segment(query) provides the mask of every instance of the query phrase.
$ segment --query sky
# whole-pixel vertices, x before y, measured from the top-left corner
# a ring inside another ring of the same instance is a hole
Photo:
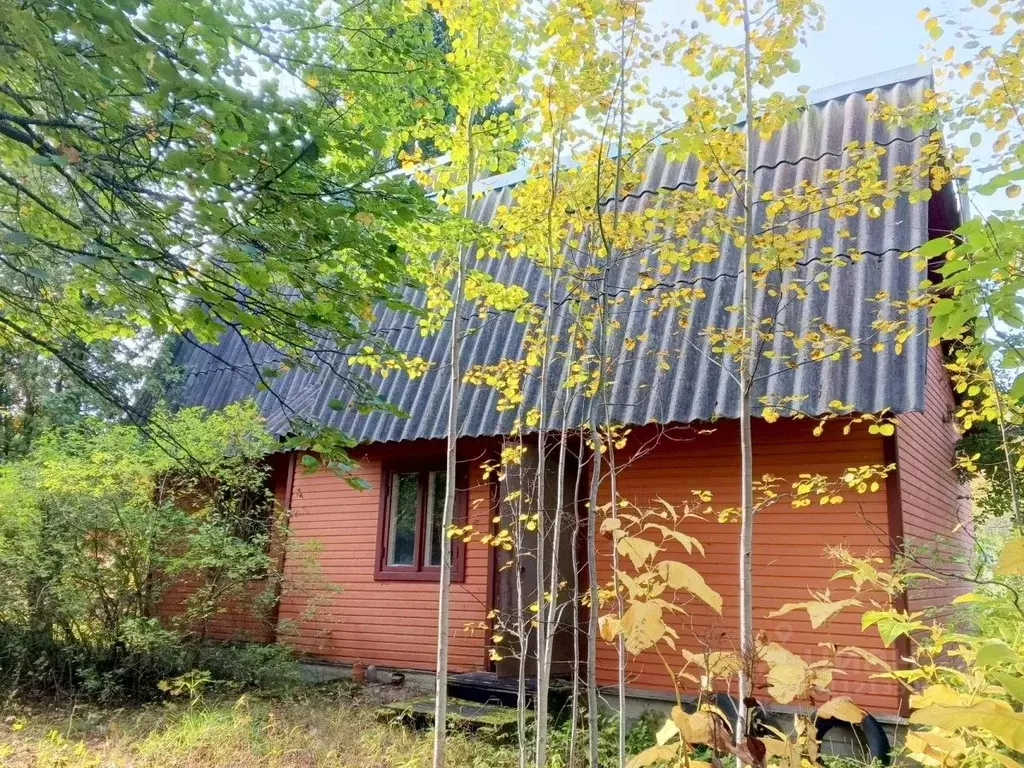
[[[929,42],[923,23],[917,20],[917,13],[929,0],[827,0],[827,18],[825,30],[810,37],[807,47],[797,50],[802,65],[801,72],[782,84],[782,89],[791,92],[803,84],[815,89],[840,83],[919,62],[923,44]],[[673,22],[696,17],[693,0],[651,0],[648,18],[654,28],[664,21]],[[680,84],[659,76],[653,85],[669,87]]]

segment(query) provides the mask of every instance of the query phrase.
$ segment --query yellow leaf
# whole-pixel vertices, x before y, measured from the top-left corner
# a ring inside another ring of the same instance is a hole
[[[680,652],[688,664],[693,664],[700,667],[709,678],[730,678],[736,675],[742,668],[742,660],[736,654],[725,651],[716,651],[704,653],[695,653],[683,648]]]
[[[1007,543],[1007,544],[1000,553],[994,573],[998,576],[1020,576],[1024,575],[1024,538],[1016,538]]]
[[[722,612],[722,596],[711,588],[697,571],[688,565],[675,561],[663,561],[658,564],[658,573],[670,589],[684,589],[703,601],[719,614]]]
[[[933,706],[914,712],[909,721],[914,724],[934,726],[952,732],[960,728],[976,728],[989,732],[1005,745],[1017,751],[1024,751],[1024,715],[1016,712],[1003,702],[991,700],[982,700],[969,707],[955,707]]]
[[[865,714],[852,700],[847,697],[836,697],[827,702],[818,709],[816,715],[817,719],[822,719],[835,718],[849,723],[858,724],[863,720]]]
[[[599,629],[601,637],[607,642],[612,642],[618,634],[621,628],[619,618],[609,615],[599,617]]]
[[[625,637],[625,646],[629,652],[635,654],[652,647],[664,637],[669,630],[664,622],[662,606],[656,601],[634,602],[625,612],[621,621],[621,630]]]
[[[641,752],[631,759],[627,764],[627,768],[644,768],[658,762],[672,760],[678,756],[677,749],[664,746],[653,746]]]
[[[678,731],[687,744],[699,744],[712,745],[728,742],[727,733],[727,727],[724,722],[712,712],[705,710],[700,710],[688,715],[677,706],[672,709],[671,717]]]
[[[762,656],[769,669],[767,680],[770,694],[779,704],[787,704],[806,695],[815,687],[825,688],[832,681],[832,671],[817,664],[810,665],[777,643],[767,643],[761,648]]]
[[[965,741],[958,737],[951,737],[938,731],[909,731],[905,738],[905,747],[915,761],[926,765],[939,767],[945,765],[949,758],[963,751],[966,747]]]
[[[1010,184],[1006,189],[1006,195],[1009,199],[1013,199],[1018,197],[1021,193],[1021,189],[1020,185],[1016,184]]]
[[[679,734],[679,729],[673,718],[666,720],[656,734],[656,743],[660,746],[664,746]]]
[[[620,539],[616,545],[619,554],[629,558],[635,568],[640,569],[646,561],[654,557],[658,551],[658,546],[652,541],[639,537],[632,537],[628,536]]]
[[[770,737],[766,737],[762,739],[767,755],[780,759],[780,768],[798,768],[801,764],[802,752],[799,744],[791,741]]]
[[[806,610],[810,619],[811,627],[815,629],[825,623],[844,608],[852,606],[861,606],[862,604],[859,600],[852,598],[846,600],[836,601],[811,601],[800,603],[793,603],[785,604],[779,609],[769,614],[767,618],[775,618],[789,613],[795,610]]]
[[[934,684],[927,687],[922,691],[911,695],[909,702],[912,709],[923,709],[934,705],[945,706],[956,706],[967,705],[970,701],[970,696],[961,693],[943,684]]]
[[[997,752],[994,750],[982,746],[981,748],[982,752],[998,761],[1000,763],[1007,768],[1022,768],[1020,763],[1010,757]]]

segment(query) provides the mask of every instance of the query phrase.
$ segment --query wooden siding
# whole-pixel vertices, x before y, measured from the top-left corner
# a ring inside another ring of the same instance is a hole
[[[829,580],[836,566],[826,555],[826,547],[843,544],[858,554],[876,553],[888,559],[887,498],[885,489],[862,495],[845,492],[842,505],[795,508],[782,502],[761,512],[755,520],[754,591],[755,629],[811,662],[826,655],[818,643],[861,646],[896,664],[896,651],[882,647],[876,633],[861,633],[857,608],[846,609],[824,627],[812,631],[805,611],[770,620],[767,615],[785,603],[809,600],[809,591],[832,587],[833,598],[849,597],[849,591]],[[654,504],[659,497],[679,507],[693,501],[692,490],[710,490],[715,508],[739,505],[739,459],[737,422],[728,421],[709,426],[710,434],[683,428],[670,429],[659,438],[655,429],[638,430],[632,437],[632,445],[649,443],[647,451],[622,471],[619,483],[621,495],[640,506]],[[801,472],[819,473],[838,479],[847,467],[884,462],[883,440],[860,427],[844,437],[841,424],[831,423],[821,437],[812,436],[813,421],[783,421],[772,424],[754,422],[754,476],[770,473],[791,481]],[[690,649],[735,650],[738,619],[737,556],[739,525],[697,521],[684,529],[703,543],[707,556],[679,554],[680,559],[693,565],[725,600],[722,617],[697,603],[690,614],[673,623],[680,635],[679,644]],[[843,662],[846,674],[836,676],[832,689],[835,694],[852,695],[862,706],[877,712],[896,712],[900,701],[893,683],[869,679],[876,670],[853,656]],[[654,652],[645,652],[628,662],[628,685],[637,692],[672,693],[672,684],[661,661]],[[610,685],[615,683],[616,656],[613,646],[599,641],[599,682]],[[604,539],[598,572],[603,583],[611,578],[610,544]],[[763,703],[771,700],[762,689],[755,694]],[[676,654],[670,661],[679,668],[682,659]]]
[[[299,463],[293,480],[291,518],[293,542],[316,543],[318,566],[312,569],[291,551],[286,562],[285,588],[279,610],[279,638],[291,644],[301,654],[330,661],[348,663],[357,661],[404,669],[431,670],[435,667],[438,588],[437,582],[375,581],[374,562],[377,544],[380,484],[383,460],[444,453],[443,441],[423,442],[374,446],[356,457],[360,465],[354,476],[369,484],[369,490],[358,490],[324,468],[308,474]],[[451,584],[450,667],[453,672],[482,670],[486,665],[486,633],[465,631],[466,625],[484,623],[488,613],[490,547],[473,543],[467,544],[464,581]],[[468,465],[469,521],[480,529],[489,529],[492,511],[491,484],[483,479],[480,465],[488,448],[482,443],[468,443],[459,449]],[[313,616],[303,617],[312,601]]]
[[[910,552],[921,552],[923,564],[953,575],[942,582],[922,581],[908,593],[908,607],[912,610],[949,605],[950,600],[965,589],[954,577],[961,567],[952,562],[953,556],[969,553],[971,544],[971,512],[968,486],[960,482],[953,468],[958,435],[952,416],[956,404],[940,347],[932,346],[928,352],[924,412],[900,415],[896,438],[903,536]]]
[[[244,596],[237,595],[225,600],[218,606],[217,613],[206,622],[206,626],[191,626],[190,630],[204,633],[205,637],[220,641],[238,641],[268,643],[274,641],[276,617],[272,608],[264,609],[271,603],[266,592],[270,585],[266,580],[258,580],[246,587]],[[195,576],[184,575],[166,586],[156,607],[156,613],[163,621],[172,622],[179,620],[185,610],[186,602],[199,582]],[[271,459],[269,481],[277,503],[281,509],[287,509],[289,485],[288,477],[292,468],[290,456],[286,454],[275,454]],[[275,536],[272,541],[272,555],[279,563],[279,540]]]

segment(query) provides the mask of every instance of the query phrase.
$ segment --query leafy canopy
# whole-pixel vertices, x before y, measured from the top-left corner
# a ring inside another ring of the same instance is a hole
[[[76,374],[102,385],[104,371],[68,353],[74,342],[138,338],[143,331],[187,333],[190,341],[214,342],[226,331],[275,346],[286,360],[317,357],[325,342],[344,344],[359,337],[376,301],[393,298],[405,272],[392,229],[432,210],[416,186],[388,174],[400,150],[444,119],[448,72],[431,14],[408,11],[400,0],[318,2],[178,0],[70,0],[43,4],[0,1],[0,347],[27,344],[53,355]]]

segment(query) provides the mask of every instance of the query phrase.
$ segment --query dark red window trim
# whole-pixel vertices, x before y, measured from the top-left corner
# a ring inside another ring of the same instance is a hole
[[[375,557],[374,578],[378,581],[439,581],[441,567],[425,565],[422,560],[426,535],[426,484],[430,471],[445,471],[444,461],[435,458],[419,459],[388,460],[382,464],[380,487],[379,516]],[[416,522],[416,534],[414,546],[414,564],[409,566],[391,565],[387,563],[387,546],[390,539],[390,510],[393,474],[420,472],[420,483]],[[464,525],[468,515],[468,473],[465,466],[459,465],[456,474],[456,495],[453,521],[457,525]],[[452,539],[452,568],[451,581],[464,582],[465,544],[460,538]]]

